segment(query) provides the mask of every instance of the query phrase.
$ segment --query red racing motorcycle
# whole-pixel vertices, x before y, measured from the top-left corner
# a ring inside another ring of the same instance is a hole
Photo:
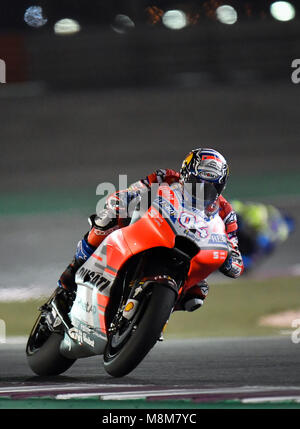
[[[208,215],[206,210],[196,207],[182,198],[182,187],[177,183],[170,186],[166,185],[160,186],[150,208],[144,211],[136,209],[129,225],[110,234],[76,273],[77,290],[75,299],[69,314],[72,325],[67,325],[55,304],[54,295],[41,307],[41,311],[29,337],[26,349],[29,366],[37,375],[56,375],[65,371],[79,358],[103,354],[104,369],[112,376],[119,377],[130,373],[143,359],[158,340],[174,308],[188,288],[203,280],[222,265],[230,253],[224,225],[216,210]]]

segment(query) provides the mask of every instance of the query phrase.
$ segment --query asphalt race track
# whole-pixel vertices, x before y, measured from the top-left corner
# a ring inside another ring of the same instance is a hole
[[[78,360],[64,375],[45,379],[35,376],[28,367],[25,355],[25,344],[0,344],[0,397],[26,398],[36,396],[72,397],[78,395],[97,395],[105,399],[159,398],[195,398],[199,402],[241,398],[245,401],[260,400],[257,398],[300,398],[300,344],[293,344],[290,335],[270,338],[200,339],[159,342],[137,369],[127,376],[120,379],[114,379],[105,373],[101,356]],[[9,230],[9,219],[3,219],[2,224],[7,223],[2,239],[14,247],[20,262],[14,277],[10,277],[9,254],[3,254],[2,265],[9,268],[2,272],[7,288],[1,290],[4,298],[18,287],[18,292],[22,297],[33,296],[35,289],[39,295],[43,289],[46,294],[53,290],[58,274],[66,266],[64,255],[68,255],[87,220],[78,215],[67,220],[62,216],[52,216],[51,220],[56,226],[43,229],[48,216],[35,220],[33,234],[33,220],[29,218],[20,219],[13,230]],[[298,240],[299,234],[298,230],[276,253],[255,271],[254,275],[259,277],[283,275],[288,267],[299,267],[298,256]],[[38,254],[41,244],[40,239],[41,235],[47,244],[42,253]],[[22,246],[16,246],[21,233],[23,237]],[[65,240],[61,243],[59,238],[63,232]],[[51,251],[60,242],[55,252]],[[27,245],[27,252],[23,251]]]
[[[88,189],[94,196],[96,185],[104,181],[117,182],[117,174],[128,174],[129,183],[157,168],[177,168],[184,155],[193,147],[213,147],[225,153],[230,162],[233,180],[248,179],[256,194],[264,184],[262,178],[276,177],[270,189],[269,202],[281,205],[293,214],[298,226],[300,220],[299,195],[281,187],[281,178],[292,177],[290,186],[296,188],[299,168],[299,140],[300,132],[297,108],[298,94],[291,85],[283,88],[271,85],[266,88],[238,88],[174,91],[117,91],[110,93],[70,95],[66,94],[20,99],[17,104],[14,99],[0,100],[3,118],[0,192],[4,202],[0,225],[1,246],[0,255],[0,300],[33,298],[43,293],[47,295],[55,288],[58,277],[72,258],[76,244],[88,228],[87,216],[94,212],[96,201],[78,211],[65,210],[48,212],[35,194],[45,195],[44,199],[57,197],[52,206],[59,209],[61,203],[55,190],[72,191],[69,200],[76,200],[76,190]],[[300,345],[292,342],[291,335],[268,338],[249,338],[166,341],[157,345],[135,371],[122,379],[114,379],[104,372],[101,356],[79,360],[63,376],[45,379],[35,376],[28,367],[25,354],[25,344],[0,344],[0,396],[20,397],[53,395],[92,394],[98,393],[101,398],[164,397],[194,397],[203,401],[228,398],[279,397],[300,397]],[[299,227],[295,232],[253,275],[260,277],[299,274]],[[20,150],[25,142],[28,150]]]
[[[98,395],[102,399],[121,399],[154,398],[158,399],[173,398],[191,398],[204,402],[228,399],[242,399],[249,402],[265,398],[289,398],[300,399],[300,344],[293,343],[290,336],[281,337],[190,340],[171,340],[158,343],[141,364],[128,376],[121,378],[113,378],[106,374],[101,363],[103,358],[95,357],[78,360],[64,375],[48,378],[35,376],[27,365],[25,354],[25,344],[0,344],[0,396],[9,396],[13,398],[27,398],[31,396],[54,396],[62,399],[82,395]]]
[[[154,398],[158,399],[183,398],[192,398],[198,402],[222,401],[229,399],[241,399],[245,401],[256,401],[260,398],[300,398],[300,344],[293,344],[290,334],[285,336],[268,338],[257,338],[170,340],[158,343],[138,368],[126,377],[115,379],[106,374],[102,365],[102,357],[95,357],[78,360],[66,373],[58,377],[42,378],[35,376],[28,367],[25,354],[25,344],[0,344],[0,397],[25,398],[33,396],[49,396],[67,398],[79,395],[89,396],[95,394],[104,399]],[[14,246],[20,258],[19,266],[14,278],[9,275],[9,254],[4,254],[3,265],[7,262],[8,270],[1,273],[5,277],[7,288],[1,291],[4,297],[18,286],[18,293],[24,297],[32,295],[36,289],[38,294],[43,290],[47,293],[53,290],[57,275],[65,266],[63,255],[68,255],[73,243],[85,227],[86,220],[77,215],[66,221],[64,217],[53,216],[55,227],[43,229],[46,216],[40,220],[35,219],[35,233],[32,232],[33,223],[31,219],[21,219],[14,230],[9,230],[9,218],[2,239],[14,245],[20,233],[24,238],[22,246]],[[298,231],[271,256],[253,275],[260,277],[283,274],[288,267],[298,267]],[[47,245],[39,255],[41,232]],[[56,250],[52,252],[63,232],[65,239]],[[25,245],[29,246],[31,252],[21,252]]]

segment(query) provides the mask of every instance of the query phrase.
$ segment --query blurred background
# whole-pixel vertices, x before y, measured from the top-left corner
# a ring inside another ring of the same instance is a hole
[[[60,274],[71,259],[77,242],[88,229],[87,217],[95,212],[100,196],[95,194],[97,185],[102,182],[113,182],[118,189],[118,174],[128,174],[128,184],[159,168],[179,169],[186,154],[195,147],[214,147],[226,157],[230,166],[230,177],[225,195],[229,200],[250,201],[273,205],[292,215],[297,224],[299,208],[300,156],[299,85],[292,82],[292,62],[300,56],[300,5],[297,1],[233,0],[164,0],[58,0],[22,1],[2,0],[0,7],[0,58],[6,62],[6,83],[0,84],[0,238],[0,296],[1,300],[35,296],[53,289]],[[261,278],[300,275],[299,234],[296,226],[294,231],[262,264],[258,264],[250,275]]]

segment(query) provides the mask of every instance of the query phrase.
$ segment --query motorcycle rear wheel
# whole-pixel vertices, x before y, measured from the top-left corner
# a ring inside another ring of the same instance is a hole
[[[170,287],[160,285],[154,285],[146,306],[139,318],[136,322],[128,339],[122,347],[118,350],[114,350],[112,346],[111,336],[108,341],[104,354],[104,367],[107,373],[115,377],[121,377],[131,372],[144,358],[158,340],[165,325],[168,320],[175,303],[176,297],[176,293]]]
[[[37,341],[38,330],[41,329],[41,314],[35,324],[29,337],[26,348],[27,362],[34,373],[40,376],[53,376],[58,375],[64,372],[72,366],[76,359],[68,359],[61,355],[60,350],[60,344],[63,338],[63,333],[51,332],[49,330],[48,335],[45,335],[44,341],[42,340]]]

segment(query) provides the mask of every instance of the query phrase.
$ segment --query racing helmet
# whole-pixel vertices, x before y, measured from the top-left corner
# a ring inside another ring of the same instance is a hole
[[[191,189],[194,198],[197,198],[197,184],[203,184],[198,186],[202,186],[202,190],[204,191],[204,199],[205,205],[211,204],[216,201],[219,196],[220,196],[226,185],[229,173],[229,169],[226,160],[220,153],[213,149],[203,148],[199,148],[193,150],[187,155],[182,164],[180,171],[180,182],[183,184],[188,183],[192,184]]]

